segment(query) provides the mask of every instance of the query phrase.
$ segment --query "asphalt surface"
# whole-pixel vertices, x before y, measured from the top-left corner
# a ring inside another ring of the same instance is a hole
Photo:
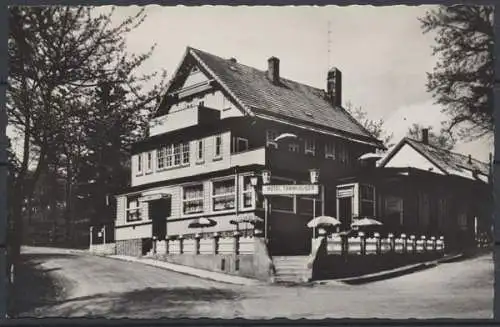
[[[258,319],[287,318],[291,319],[356,318],[493,318],[493,287],[494,273],[493,256],[489,254],[458,262],[442,264],[434,268],[387,280],[358,285],[335,283],[324,285],[286,287],[269,285],[249,286],[238,286],[211,281],[141,264],[58,250],[30,248],[24,255],[25,262],[20,278],[26,279],[18,289],[20,317],[42,317],[173,318],[235,318]]]

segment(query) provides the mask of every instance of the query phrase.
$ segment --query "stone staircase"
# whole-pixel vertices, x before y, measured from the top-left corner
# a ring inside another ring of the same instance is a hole
[[[283,284],[295,284],[304,283],[310,280],[312,270],[307,267],[309,256],[275,256],[272,258],[275,269],[274,283]]]

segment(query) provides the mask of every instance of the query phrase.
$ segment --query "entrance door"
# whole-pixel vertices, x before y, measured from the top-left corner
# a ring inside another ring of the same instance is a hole
[[[338,198],[338,209],[339,219],[342,223],[342,227],[347,228],[345,227],[350,226],[352,218],[352,197],[341,197],[343,198]]]
[[[157,238],[157,239],[161,240],[165,239],[166,235],[166,223],[167,217],[169,217],[171,213],[171,199],[161,199],[159,200],[149,201],[149,214],[152,221],[152,236]]]

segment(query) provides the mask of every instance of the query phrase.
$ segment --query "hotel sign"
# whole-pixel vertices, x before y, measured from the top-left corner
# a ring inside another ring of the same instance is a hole
[[[140,202],[146,202],[158,200],[171,197],[170,196],[170,194],[158,193],[156,194],[149,194],[144,196],[140,198],[139,199]]]
[[[319,186],[312,184],[292,184],[288,185],[263,185],[262,192],[265,195],[315,195],[319,194]]]

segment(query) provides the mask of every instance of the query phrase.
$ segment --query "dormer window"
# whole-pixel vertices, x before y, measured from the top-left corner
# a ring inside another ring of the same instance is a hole
[[[221,158],[222,156],[222,135],[217,135],[215,138],[215,149],[214,158]]]
[[[305,142],[305,154],[308,154],[315,155],[315,143],[314,139],[306,139]]]
[[[274,147],[276,150],[278,147],[278,145],[276,141],[274,140],[277,138],[278,134],[276,130],[267,130],[266,133],[266,146],[269,147]]]

